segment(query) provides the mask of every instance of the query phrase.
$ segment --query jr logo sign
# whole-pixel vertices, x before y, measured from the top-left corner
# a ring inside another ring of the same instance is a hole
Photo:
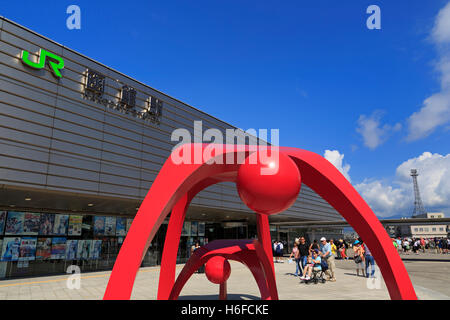
[[[21,58],[23,63],[28,66],[37,69],[41,69],[45,67],[46,62],[47,60],[51,70],[56,77],[62,78],[61,71],[64,67],[64,60],[60,57],[50,52],[40,48],[39,54],[39,58],[37,63],[29,60],[29,52],[25,50],[22,51]]]

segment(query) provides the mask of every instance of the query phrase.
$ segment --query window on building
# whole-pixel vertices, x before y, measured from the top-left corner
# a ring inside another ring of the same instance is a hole
[[[444,229],[445,228],[441,227],[440,226],[439,231],[444,231]]]
[[[414,228],[414,231],[417,232],[418,232],[418,228]]]
[[[434,227],[433,226],[432,231],[436,231],[436,228]]]

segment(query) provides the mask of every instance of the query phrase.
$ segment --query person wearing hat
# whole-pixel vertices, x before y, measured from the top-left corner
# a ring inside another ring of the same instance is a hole
[[[334,256],[332,253],[332,249],[331,244],[327,242],[325,237],[320,238],[321,246],[320,244],[321,257],[327,262],[328,266],[328,270],[326,272],[328,276],[328,281],[334,282],[336,281],[335,276],[335,261]]]
[[[356,240],[353,244],[354,257],[354,261],[356,264],[356,268],[357,276],[359,276],[359,271],[361,268],[362,276],[365,277],[365,274],[363,264],[365,259],[364,254],[364,249],[361,244],[360,240]]]

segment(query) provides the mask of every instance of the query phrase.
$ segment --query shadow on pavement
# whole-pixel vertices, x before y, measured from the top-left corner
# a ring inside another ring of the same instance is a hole
[[[186,296],[181,296],[180,295],[179,300],[218,300],[219,296],[217,295],[184,295]],[[253,295],[243,294],[228,294],[227,297],[228,300],[261,300],[261,298]]]

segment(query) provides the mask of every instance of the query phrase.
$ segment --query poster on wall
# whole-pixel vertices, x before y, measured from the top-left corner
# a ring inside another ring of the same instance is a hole
[[[90,259],[96,260],[100,258],[102,245],[102,240],[92,240],[92,248],[90,254]]]
[[[78,240],[67,240],[66,244],[65,259],[66,260],[75,260],[76,258],[78,246]]]
[[[19,237],[6,237],[3,239],[3,243],[1,259],[3,261],[18,261],[19,256],[20,252],[20,248],[21,238]]]
[[[7,211],[0,211],[0,235],[3,235],[6,219],[7,215]]]
[[[92,240],[79,240],[78,242],[77,259],[80,260],[88,260],[90,255]]]
[[[127,234],[129,230],[133,221],[133,219],[129,218],[127,218],[126,232]]]
[[[207,225],[203,222],[199,222],[198,225],[198,236],[202,237],[205,236],[205,225]]]
[[[67,215],[56,214],[55,217],[54,222],[53,235],[67,235],[68,226],[69,216]]]
[[[191,222],[189,221],[185,221],[183,224],[182,233],[181,231],[181,236],[190,236],[191,230]]]
[[[106,217],[105,220],[105,231],[104,235],[111,236],[115,236],[116,234],[116,217]]]
[[[25,213],[24,222],[23,234],[28,235],[38,235],[40,226],[40,213],[27,213],[29,212]]]
[[[73,236],[77,236],[81,235],[82,227],[82,220],[83,216],[79,215],[70,215],[69,220],[68,235]]]
[[[52,238],[38,238],[36,248],[36,260],[47,260],[51,258],[51,256]]]
[[[116,236],[125,236],[126,234],[126,227],[127,219],[122,217],[118,217],[116,220]]]
[[[197,236],[198,230],[198,222],[196,221],[192,221],[191,224],[191,236]]]
[[[105,217],[103,216],[95,216],[93,217],[94,225],[94,234],[97,235],[104,235],[105,231]]]
[[[64,259],[65,257],[66,242],[66,238],[64,237],[55,237],[52,239],[51,252],[51,259]]]
[[[30,261],[35,260],[36,249],[37,239],[36,237],[23,237],[21,238],[19,258],[18,261]]]
[[[53,231],[53,227],[55,216],[56,215],[52,214],[42,213],[40,217],[40,227],[39,234],[42,235],[52,235]]]
[[[23,233],[24,221],[24,213],[22,212],[13,212],[9,211],[7,217],[5,231],[5,235],[12,235],[21,234]]]

